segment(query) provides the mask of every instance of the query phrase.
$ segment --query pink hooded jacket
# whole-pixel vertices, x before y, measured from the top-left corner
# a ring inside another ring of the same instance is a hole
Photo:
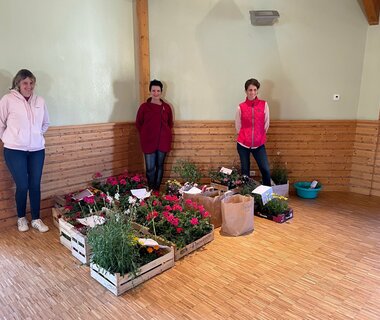
[[[37,151],[45,148],[45,140],[43,135],[47,131],[49,124],[49,118],[47,108],[43,98],[33,94],[28,101],[16,90],[12,90],[0,99],[0,138],[3,142],[5,148],[24,151]]]

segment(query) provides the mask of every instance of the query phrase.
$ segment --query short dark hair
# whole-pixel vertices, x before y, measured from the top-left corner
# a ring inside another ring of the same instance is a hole
[[[257,80],[253,78],[249,79],[245,82],[245,90],[247,91],[249,86],[252,85],[256,87],[258,90],[260,87],[260,82]]]
[[[15,76],[12,81],[12,85],[11,89],[19,89],[19,83],[23,80],[27,78],[31,78],[35,83],[36,81],[36,77],[34,76],[32,72],[26,69],[20,69]]]
[[[152,86],[159,86],[161,88],[161,92],[163,89],[163,85],[161,81],[155,79],[151,81],[149,85],[149,91],[151,91]]]

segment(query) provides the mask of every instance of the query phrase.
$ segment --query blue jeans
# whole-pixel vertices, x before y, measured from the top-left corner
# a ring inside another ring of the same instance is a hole
[[[146,171],[146,175],[148,183],[148,187],[151,189],[155,190],[159,190],[163,176],[164,166],[164,162],[166,154],[166,153],[157,150],[153,153],[148,154],[144,154],[145,160]]]
[[[25,217],[26,213],[27,194],[29,190],[29,195],[32,219],[40,219],[40,207],[41,193],[40,189],[42,172],[45,156],[45,150],[43,150],[32,152],[16,150],[4,148],[4,159],[16,185],[16,191],[15,196],[18,218]]]
[[[269,163],[266,152],[265,145],[263,145],[255,149],[246,148],[237,143],[237,150],[240,158],[241,164],[241,171],[242,175],[249,176],[250,172],[250,156],[251,152],[256,161],[262,176],[263,185],[271,186],[271,180]]]

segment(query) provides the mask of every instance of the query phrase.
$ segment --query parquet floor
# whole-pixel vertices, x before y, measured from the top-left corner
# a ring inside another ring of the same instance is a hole
[[[173,268],[119,297],[115,297],[90,277],[88,267],[80,265],[59,242],[57,229],[53,229],[45,235],[33,230],[20,234],[15,227],[0,231],[0,319],[367,319],[380,319],[380,198],[343,193],[323,193],[317,200],[302,200],[293,196],[291,204],[295,212],[295,217],[292,222],[281,225],[255,216],[255,230],[253,234],[238,238],[220,236],[217,228],[214,241],[201,250],[181,260]]]

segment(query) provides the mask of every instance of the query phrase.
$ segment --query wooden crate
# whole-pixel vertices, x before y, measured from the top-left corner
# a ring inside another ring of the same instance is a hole
[[[62,216],[63,214],[61,208],[55,207],[53,208],[52,209],[52,218],[54,226],[58,229],[59,229],[59,220]]]
[[[60,241],[64,246],[70,250],[71,250],[71,237],[72,231],[74,228],[74,226],[65,221],[63,218],[60,218],[59,221],[59,225]]]
[[[177,261],[183,257],[200,248],[206,244],[214,240],[214,227],[212,224],[212,229],[210,233],[207,234],[201,238],[189,244],[185,247],[180,249],[175,248],[175,261]]]
[[[90,262],[91,248],[88,242],[87,236],[83,234],[74,228],[72,229],[71,230],[71,249],[72,255],[78,259],[81,263],[86,264],[88,265]]]
[[[99,267],[98,265],[91,263],[90,266],[91,276],[96,280],[102,285],[114,294],[118,296],[157,275],[174,266],[174,251],[172,247],[168,248],[169,252],[163,256],[141,267],[138,272],[138,276],[134,278],[129,275],[121,276],[117,272],[116,274],[112,274]]]

